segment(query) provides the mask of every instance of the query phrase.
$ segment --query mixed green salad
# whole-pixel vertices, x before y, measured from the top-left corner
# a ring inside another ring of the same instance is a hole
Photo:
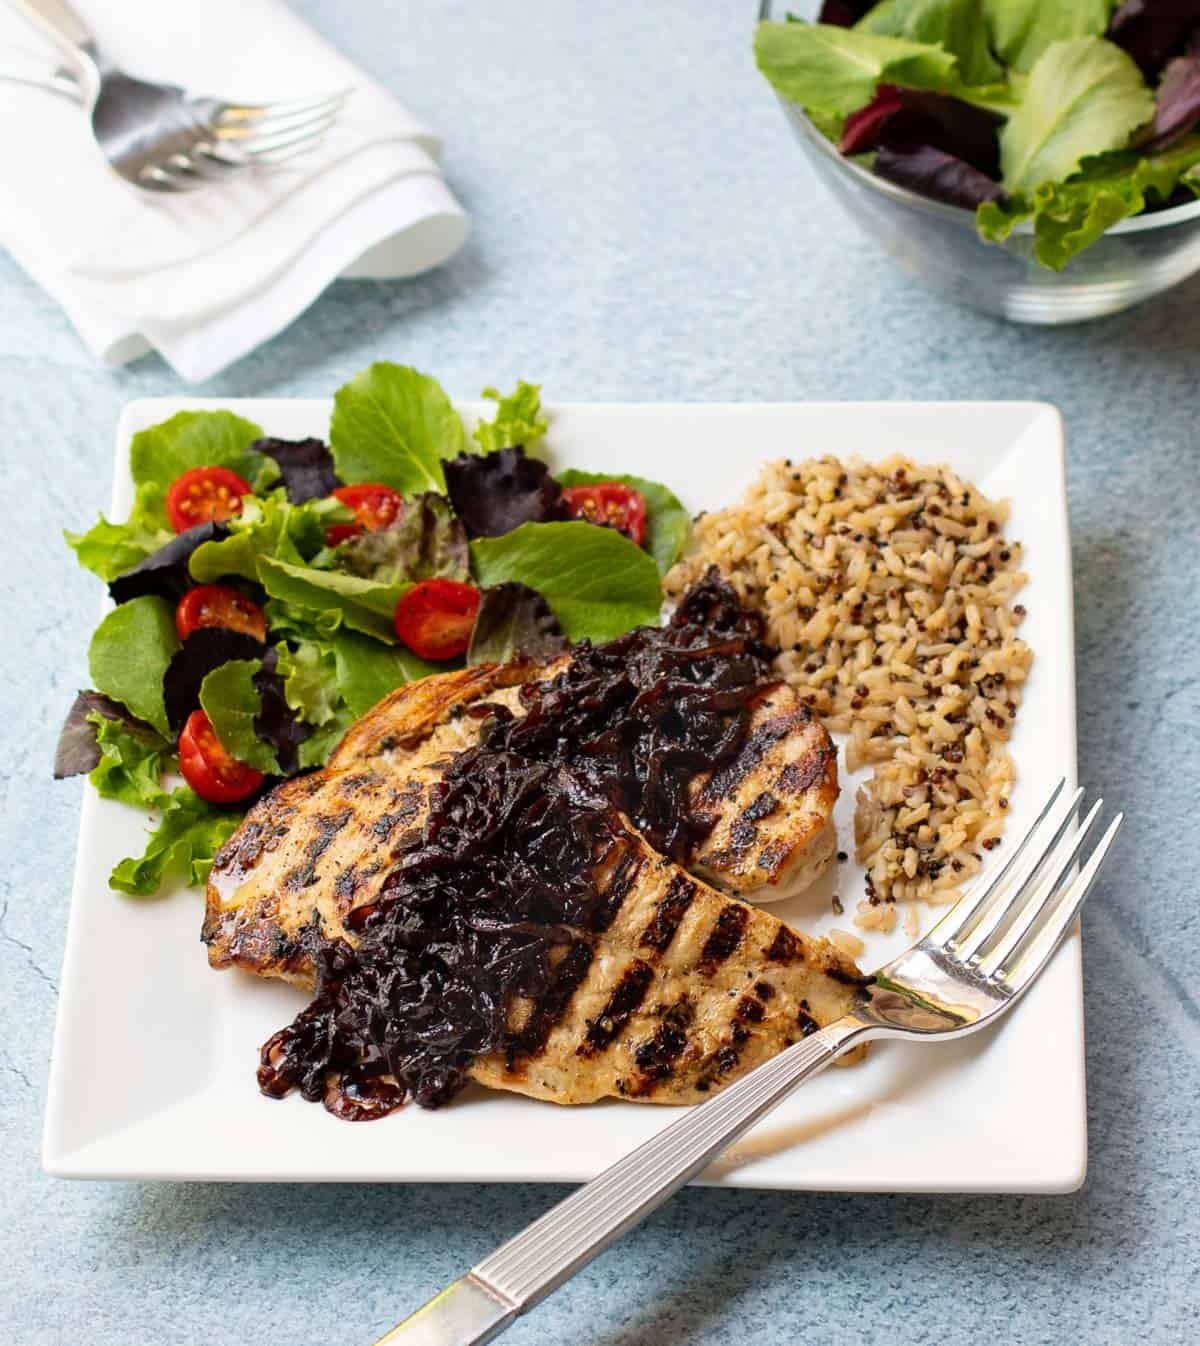
[[[56,778],[87,772],[100,795],[154,810],[158,818],[141,855],[121,860],[109,877],[112,888],[134,895],[153,895],[169,874],[200,884],[249,805],[281,779],[321,766],[350,723],[403,683],[472,663],[551,655],[578,640],[605,641],[660,618],[661,576],[680,555],[689,533],[689,516],[670,489],[651,480],[570,470],[554,474],[537,453],[548,431],[537,387],[523,382],[508,396],[485,390],[498,406],[471,433],[437,381],[409,367],[379,362],[337,391],[327,441],[269,439],[261,427],[228,411],[185,411],[134,436],[129,454],[136,499],[129,518],[65,536],[82,564],[106,582],[114,605],[99,623],[88,648],[92,687],[79,694],[66,719],[55,762]]]
[[[825,0],[817,22],[760,23],[755,42],[758,67],[779,93],[799,105],[843,154],[898,184],[936,200],[974,210],[984,240],[1000,242],[1022,221],[1033,220],[1036,260],[1057,271],[1123,218],[1200,197],[1200,0]]]

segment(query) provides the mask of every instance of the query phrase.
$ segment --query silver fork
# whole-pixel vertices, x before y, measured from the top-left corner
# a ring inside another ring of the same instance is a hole
[[[108,163],[120,176],[137,187],[153,191],[185,191],[252,165],[274,164],[312,148],[336,118],[350,91],[262,104],[242,104],[192,96],[179,87],[135,79],[106,61],[86,26],[65,0],[8,0],[28,20],[55,43],[79,92],[79,100],[90,117],[92,134]],[[59,92],[65,92],[60,71],[53,78]]]
[[[1118,813],[1079,871],[1074,872],[1103,801],[1097,800],[1073,835],[1069,835],[1084,791],[1062,800],[1065,781],[1060,781],[1034,824],[990,882],[959,900],[923,939],[868,980],[850,1013],[781,1053],[678,1120],[556,1206],[382,1338],[376,1346],[475,1346],[493,1338],[666,1200],[806,1080],[856,1045],[877,1038],[953,1039],[995,1023],[1029,989],[1075,921],[1124,818]]]

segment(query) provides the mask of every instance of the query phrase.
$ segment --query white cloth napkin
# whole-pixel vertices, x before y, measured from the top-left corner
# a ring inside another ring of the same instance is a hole
[[[441,176],[437,160],[441,143],[393,98],[276,0],[205,0],[204,4],[166,4],[153,0],[72,0],[106,54],[127,72],[214,96],[259,101],[354,90],[339,119],[315,150],[269,172],[244,172],[228,182],[180,195],[147,194],[122,182],[103,164],[80,108],[43,90],[0,81],[0,242],[62,306],[87,345],[106,364],[117,365],[153,347],[189,382],[208,378],[287,326],[340,274],[393,277],[417,274],[447,260],[466,239],[468,219]],[[41,37],[8,9],[0,9],[0,67],[6,46],[41,49]],[[45,46],[47,67],[58,63],[52,46]]]

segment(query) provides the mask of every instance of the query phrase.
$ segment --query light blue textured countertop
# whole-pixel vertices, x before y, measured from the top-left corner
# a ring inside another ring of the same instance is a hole
[[[909,1343],[1184,1343],[1198,1339],[1200,1013],[1180,966],[1200,945],[1195,856],[1200,704],[1197,358],[1200,282],[1115,320],[1059,331],[1018,329],[934,302],[865,243],[814,184],[750,58],[752,0],[495,0],[491,3],[305,0],[298,8],[447,137],[446,172],[475,218],[469,247],[443,271],[405,284],[340,283],[291,330],[199,391],[210,394],[324,395],[375,357],[417,362],[462,397],[522,376],[542,381],[551,399],[1041,398],[1066,413],[1076,583],[1080,774],[1132,811],[1127,833],[1084,927],[1092,1167],[1083,1191],[1064,1198],[887,1198],[687,1191],[510,1333],[518,1343]],[[182,390],[156,358],[115,374],[96,368],[60,313],[14,265],[0,257],[0,380],[8,525],[2,532],[4,864],[0,885],[2,1203],[0,1341],[18,1346],[245,1346],[362,1346],[546,1207],[561,1189],[70,1184],[41,1176],[37,1156],[81,787],[48,780],[58,722],[85,673],[85,646],[98,592],[58,540],[107,502],[114,426],[125,399]]]

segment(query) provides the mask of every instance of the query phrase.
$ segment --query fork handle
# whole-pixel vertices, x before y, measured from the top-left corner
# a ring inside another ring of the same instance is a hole
[[[27,60],[22,53],[0,48],[0,81],[27,85],[58,94],[78,103],[81,95],[80,85],[63,69],[57,70],[46,64],[45,60]]]
[[[11,4],[35,27],[53,42],[60,52],[70,63],[75,74],[94,75],[97,53],[94,39],[84,22],[65,0],[10,0]]]
[[[865,1025],[849,1016],[804,1039],[680,1118],[546,1213],[385,1336],[376,1346],[477,1346],[501,1333],[516,1317],[534,1306],[683,1186],[802,1083],[870,1034]]]

